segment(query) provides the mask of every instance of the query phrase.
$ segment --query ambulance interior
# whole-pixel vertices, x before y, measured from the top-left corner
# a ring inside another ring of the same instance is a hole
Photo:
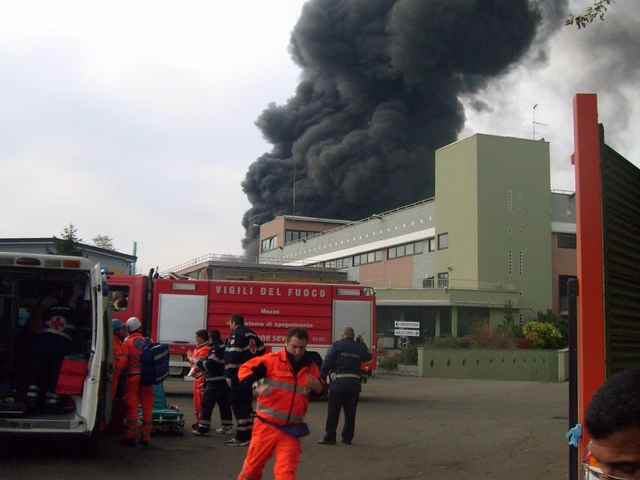
[[[91,353],[94,349],[92,304],[89,272],[54,269],[35,269],[13,267],[0,269],[0,427],[8,425],[9,419],[14,419],[16,425],[22,425],[17,419],[41,419],[55,416],[46,414],[45,408],[26,411],[25,397],[33,372],[35,354],[41,342],[46,310],[62,296],[69,298],[68,305],[78,311],[81,323],[75,331],[71,354],[77,359],[89,360]],[[55,417],[56,422],[69,422],[81,415],[82,393],[75,395],[61,395],[61,411]],[[50,421],[46,428],[72,428],[61,425],[56,426]],[[40,424],[33,423],[34,428]]]

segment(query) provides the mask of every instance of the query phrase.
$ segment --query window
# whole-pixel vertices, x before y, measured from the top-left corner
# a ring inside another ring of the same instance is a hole
[[[262,240],[261,245],[261,252],[263,253],[274,250],[277,248],[277,236],[275,236]]]
[[[448,249],[448,233],[438,234],[438,250]]]
[[[387,259],[389,260],[406,256],[410,256],[419,254],[423,253],[423,241],[406,244],[398,246],[387,249]]]
[[[437,288],[448,288],[448,284],[449,274],[448,272],[444,272],[442,273],[438,273],[437,276],[438,277],[437,284]]]
[[[511,274],[513,273],[513,254],[511,250],[509,250],[508,253],[508,273]]]
[[[576,249],[576,234],[558,234],[558,248]]]
[[[432,252],[436,250],[436,243],[435,238],[430,238],[427,240],[428,250],[430,252]]]
[[[508,212],[512,212],[512,190],[510,187],[508,190],[508,200],[507,198],[508,203],[507,208],[508,206]]]
[[[128,305],[129,287],[123,286],[114,286],[109,288],[109,293],[111,305],[111,311],[123,311],[127,309]]]

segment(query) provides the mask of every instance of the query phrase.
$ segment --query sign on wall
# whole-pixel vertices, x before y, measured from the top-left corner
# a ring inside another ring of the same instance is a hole
[[[415,337],[419,337],[421,335],[420,334],[419,330],[405,329],[395,329],[394,331],[394,335],[397,336]]]
[[[396,328],[407,329],[420,329],[420,322],[402,321],[395,321],[394,323],[394,327]]]

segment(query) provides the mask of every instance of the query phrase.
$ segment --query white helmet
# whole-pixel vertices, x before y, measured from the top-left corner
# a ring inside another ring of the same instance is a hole
[[[127,331],[132,332],[139,329],[141,327],[141,323],[139,319],[136,317],[130,317],[126,322]]]

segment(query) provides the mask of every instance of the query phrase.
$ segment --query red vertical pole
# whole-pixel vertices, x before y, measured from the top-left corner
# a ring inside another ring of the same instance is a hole
[[[578,289],[578,421],[583,424],[585,411],[592,395],[605,379],[604,290],[603,263],[603,245],[600,140],[597,107],[597,96],[593,94],[577,94],[574,98],[574,151],[572,162],[575,166],[576,199],[577,255]],[[585,432],[579,447],[579,452],[583,451],[588,439]]]

